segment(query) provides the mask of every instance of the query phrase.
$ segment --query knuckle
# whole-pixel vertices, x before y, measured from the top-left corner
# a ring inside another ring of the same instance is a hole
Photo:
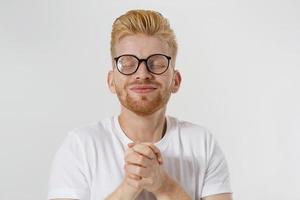
[[[152,156],[152,150],[148,148],[147,148],[145,153],[147,154],[145,155]]]
[[[127,157],[126,155],[124,159],[126,161],[124,162],[128,162],[132,160],[132,158],[129,154]]]
[[[132,151],[127,150],[124,155],[124,159],[127,159],[132,155],[133,151],[131,150]]]

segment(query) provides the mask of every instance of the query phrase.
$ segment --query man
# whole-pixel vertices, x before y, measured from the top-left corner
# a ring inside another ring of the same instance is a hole
[[[111,50],[113,69],[109,71],[107,80],[110,90],[118,96],[121,106],[121,112],[119,116],[112,117],[90,125],[73,130],[65,140],[54,159],[49,184],[48,199],[78,199],[82,200],[141,199],[147,200],[158,199],[186,200],[190,199],[217,200],[231,200],[231,194],[228,169],[223,154],[212,136],[205,128],[167,116],[166,111],[167,103],[171,94],[178,91],[181,81],[181,75],[175,68],[177,45],[174,34],[166,18],[157,12],[146,10],[132,10],[116,19],[113,25],[111,40]]]

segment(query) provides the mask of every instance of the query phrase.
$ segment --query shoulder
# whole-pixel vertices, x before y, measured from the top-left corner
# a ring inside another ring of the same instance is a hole
[[[196,124],[195,123],[183,120],[173,117],[169,117],[169,119],[173,125],[175,125],[178,129],[178,131],[181,137],[184,137],[194,139],[207,139],[212,137],[212,135],[208,128],[204,126]]]
[[[169,117],[169,119],[173,125],[174,127],[174,125],[177,127],[179,140],[185,147],[198,149],[202,152],[206,152],[210,150],[215,143],[216,142],[213,135],[210,130],[206,127],[201,125],[196,124],[192,122],[187,121],[178,119],[174,117]]]
[[[77,127],[68,132],[68,134],[67,138],[69,138],[72,140],[77,140],[77,142],[81,143],[84,145],[88,145],[89,143],[93,143],[96,141],[105,141],[107,137],[111,137],[111,132],[112,116],[111,118],[107,118],[94,122]]]

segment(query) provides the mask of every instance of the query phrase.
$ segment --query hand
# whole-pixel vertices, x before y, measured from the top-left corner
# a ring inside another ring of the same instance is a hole
[[[137,189],[144,189],[150,192],[155,192],[159,190],[164,183],[167,175],[162,166],[163,160],[162,162],[162,157],[159,149],[151,143],[144,143],[134,144],[132,143],[128,145],[129,147],[125,154],[125,166],[126,182],[130,185]]]
[[[126,173],[126,170],[125,172],[125,177],[120,186],[121,190],[126,191],[130,191],[130,193],[135,194],[135,197],[134,198],[138,196],[139,194],[140,193],[141,193],[143,189],[142,188],[138,188],[134,187],[131,185],[129,183],[128,179],[131,178],[139,178],[134,175]],[[133,152],[134,151],[130,148],[128,148],[125,152],[125,159],[126,157],[126,156],[131,155]],[[133,146],[132,144],[134,143],[130,143],[129,145],[128,143],[128,147],[132,147]],[[125,170],[126,163],[125,164],[124,168]],[[124,161],[126,162],[126,160]]]

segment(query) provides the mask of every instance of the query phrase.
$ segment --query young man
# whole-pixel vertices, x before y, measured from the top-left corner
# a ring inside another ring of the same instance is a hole
[[[166,18],[157,12],[145,10],[132,10],[116,19],[113,25],[111,40],[111,51],[113,68],[108,74],[108,85],[111,91],[118,96],[121,106],[121,112],[119,116],[112,117],[90,125],[73,130],[65,140],[54,159],[49,184],[48,199],[78,199],[83,200],[120,199],[124,200],[139,199],[147,200],[158,199],[186,200],[190,199],[199,200],[232,200],[229,179],[229,175],[225,159],[219,147],[207,129],[166,115],[167,103],[172,93],[178,92],[181,81],[181,75],[175,68],[177,45],[174,34]]]

